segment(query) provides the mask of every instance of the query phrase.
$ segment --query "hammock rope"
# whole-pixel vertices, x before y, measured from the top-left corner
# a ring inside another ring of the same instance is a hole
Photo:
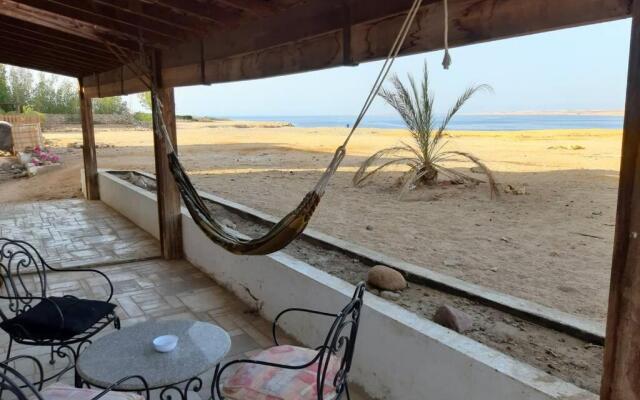
[[[245,255],[265,255],[283,249],[301,234],[308,224],[326,189],[331,178],[338,169],[346,154],[346,147],[374,101],[405,42],[423,0],[414,0],[412,5],[369,93],[345,141],[336,150],[331,161],[312,190],[306,194],[297,207],[269,229],[265,235],[257,238],[240,237],[237,233],[216,220],[198,193],[180,162],[163,119],[163,105],[157,94],[157,88],[154,80],[150,79],[153,98],[155,133],[165,144],[169,161],[169,166],[185,205],[195,222],[210,240],[234,254]]]

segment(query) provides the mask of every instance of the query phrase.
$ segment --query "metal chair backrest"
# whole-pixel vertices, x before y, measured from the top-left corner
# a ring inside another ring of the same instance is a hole
[[[324,385],[328,383],[334,387],[338,399],[346,389],[347,376],[351,368],[359,326],[365,288],[365,283],[362,282],[357,285],[351,300],[337,315],[325,340],[318,363],[319,367],[317,377],[318,399],[322,400]],[[337,357],[340,361],[340,367],[335,377],[332,382],[325,382],[332,357]]]
[[[28,379],[14,368],[10,366],[5,362],[0,364],[0,398],[3,400],[41,400],[43,399],[39,392],[42,388],[42,367],[38,360],[30,356],[20,356],[16,358],[28,358],[35,363],[39,370],[41,380],[35,385]]]
[[[34,247],[25,241],[0,238],[0,300],[8,300],[8,307],[0,303],[0,319],[5,320],[11,318],[6,312],[17,315],[28,310],[40,301],[40,298],[46,297],[47,283],[47,264]]]

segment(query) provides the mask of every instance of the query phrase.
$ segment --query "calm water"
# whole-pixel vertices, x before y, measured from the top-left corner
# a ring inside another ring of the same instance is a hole
[[[615,129],[622,128],[623,118],[619,116],[586,116],[564,115],[484,115],[480,116],[464,115],[459,115],[449,125],[450,130],[485,130],[489,131],[500,130],[525,130],[558,129],[605,128],[611,128]],[[292,123],[295,127],[345,127],[353,123],[355,118],[351,116],[236,116],[232,119],[244,119],[258,121],[283,121]],[[365,117],[361,126],[371,128],[404,128],[403,124],[399,117],[377,116]]]

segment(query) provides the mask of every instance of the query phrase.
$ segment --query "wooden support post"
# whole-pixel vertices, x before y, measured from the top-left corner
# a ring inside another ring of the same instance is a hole
[[[632,26],[625,115],[622,146],[622,152],[613,257],[612,265],[605,345],[604,370],[601,388],[601,400],[640,400],[640,0],[634,0],[632,8],[633,21]]]
[[[160,132],[158,132],[159,128],[155,123],[156,119],[154,114],[154,144],[159,221],[160,225],[160,239],[163,258],[169,260],[183,258],[182,245],[181,202],[179,192],[170,170],[167,155],[167,148]],[[164,109],[161,116],[168,130],[173,147],[177,150],[177,144],[175,110],[174,93],[173,88],[163,88],[159,73],[160,67],[160,54],[154,53],[154,79],[158,88],[157,95]],[[152,112],[155,113],[155,96],[151,96],[153,100]]]
[[[82,79],[79,79],[79,93],[81,120],[83,139],[84,182],[85,186],[85,195],[88,200],[99,200],[100,196],[98,182],[97,161],[93,121],[92,102],[91,98],[85,95],[85,89],[83,85]]]

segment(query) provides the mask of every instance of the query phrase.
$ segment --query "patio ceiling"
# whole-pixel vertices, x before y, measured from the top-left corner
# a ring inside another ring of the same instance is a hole
[[[101,97],[138,92],[146,89],[124,64],[139,57],[142,49],[160,51],[162,60],[161,76],[164,86],[182,86],[258,78],[343,65],[351,65],[384,57],[402,21],[401,14],[409,8],[412,0],[67,0],[0,0],[0,34],[4,39],[0,62],[82,78],[87,97]],[[623,18],[630,15],[630,0],[450,0],[450,43],[455,46]],[[441,0],[424,0],[413,31],[401,53],[406,54],[436,50],[442,47],[443,13]]]

